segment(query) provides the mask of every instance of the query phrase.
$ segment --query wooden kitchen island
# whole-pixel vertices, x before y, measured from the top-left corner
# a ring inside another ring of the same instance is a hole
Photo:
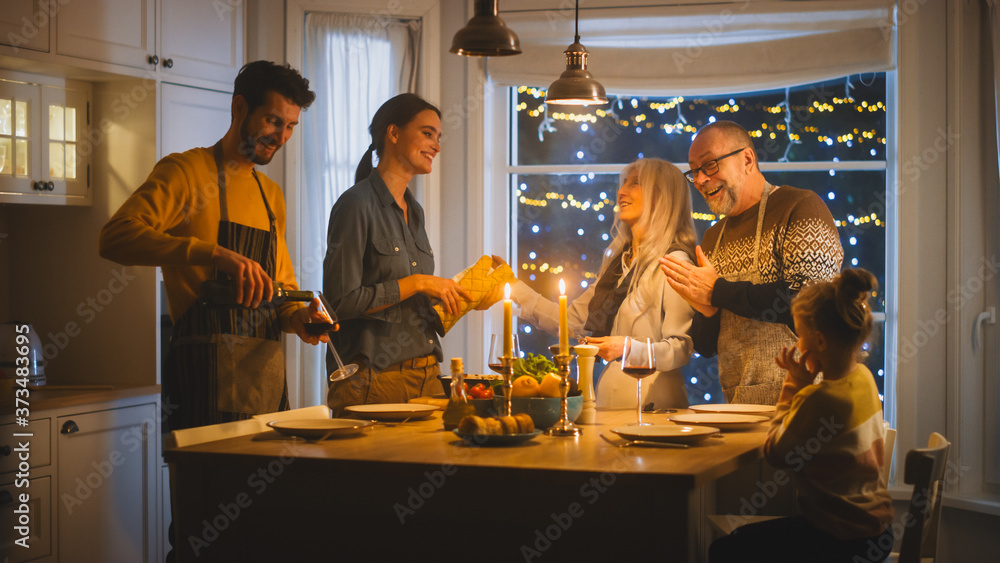
[[[697,561],[710,538],[703,514],[706,502],[714,505],[714,480],[760,459],[767,423],[751,431],[731,432],[687,449],[640,447],[617,448],[600,438],[602,433],[615,438],[609,429],[634,421],[634,410],[600,410],[597,425],[583,426],[583,434],[575,438],[541,436],[513,447],[472,447],[442,428],[440,411],[428,419],[392,426],[379,423],[359,435],[314,442],[284,436],[272,431],[168,450],[164,453],[173,470],[175,534],[179,561],[390,561],[389,557],[420,561]],[[671,424],[664,413],[643,418],[657,424]]]

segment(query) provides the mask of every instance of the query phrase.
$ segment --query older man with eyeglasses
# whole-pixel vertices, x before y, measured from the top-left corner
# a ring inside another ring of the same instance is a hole
[[[793,296],[807,283],[831,279],[839,272],[844,254],[831,212],[813,191],[769,184],[761,172],[750,135],[742,126],[730,121],[716,121],[700,129],[689,150],[690,170],[685,173],[720,219],[706,232],[697,251],[697,266],[667,257],[660,259],[660,267],[673,288],[697,311],[689,331],[696,351],[705,357],[719,355],[719,379],[727,403],[776,404],[785,374],[774,362],[783,347],[795,346],[796,339],[790,305]]]

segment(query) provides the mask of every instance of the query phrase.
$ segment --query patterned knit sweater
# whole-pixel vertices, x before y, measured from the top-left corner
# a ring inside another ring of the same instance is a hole
[[[702,239],[702,248],[716,268],[720,278],[713,287],[712,305],[746,318],[786,324],[794,330],[790,306],[791,299],[804,285],[817,281],[829,281],[839,273],[844,254],[833,218],[823,201],[814,192],[787,186],[773,188],[768,198],[762,230],[758,265],[761,275],[760,283],[726,280],[727,274],[752,268],[758,209],[756,205],[738,215],[728,217],[709,228]],[[696,351],[707,358],[720,353],[739,353],[739,350],[727,350],[724,343],[718,343],[720,314],[708,318],[696,313],[690,332]],[[724,222],[725,230],[721,246],[715,248]]]
[[[815,526],[842,540],[870,537],[880,534],[892,522],[893,514],[888,490],[878,482],[884,458],[884,428],[881,407],[876,386],[871,372],[863,365],[858,364],[851,372],[840,379],[805,385],[786,379],[764,447],[765,456],[770,463],[778,467],[788,467],[797,474],[796,482],[801,513]]]

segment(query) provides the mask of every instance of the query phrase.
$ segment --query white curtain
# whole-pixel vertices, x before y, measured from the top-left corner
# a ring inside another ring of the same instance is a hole
[[[894,64],[895,0],[862,0],[746,1],[654,6],[623,7],[580,9],[579,31],[582,43],[590,53],[588,68],[609,92],[692,94],[704,94],[768,89],[864,72],[893,70]],[[502,19],[519,35],[523,53],[514,57],[499,57],[489,60],[489,76],[499,84],[548,86],[565,68],[564,50],[573,41],[574,23],[572,4],[563,2],[564,10],[504,10],[501,2]]]
[[[399,93],[416,91],[421,27],[419,20],[402,21],[367,15],[310,12],[306,14],[304,25],[303,73],[318,97],[302,118],[303,150],[303,200],[302,223],[303,260],[297,270],[298,282],[303,289],[318,290],[322,288],[323,263],[329,214],[336,199],[354,184],[355,169],[370,141],[368,126],[375,112],[384,101]],[[326,348],[305,346],[301,374],[304,405],[325,404],[326,386],[324,360]]]

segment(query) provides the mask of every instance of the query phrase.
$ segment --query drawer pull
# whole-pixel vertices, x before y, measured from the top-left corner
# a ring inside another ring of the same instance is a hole
[[[72,434],[78,432],[80,430],[77,424],[73,420],[69,420],[63,424],[60,433],[63,434]]]

